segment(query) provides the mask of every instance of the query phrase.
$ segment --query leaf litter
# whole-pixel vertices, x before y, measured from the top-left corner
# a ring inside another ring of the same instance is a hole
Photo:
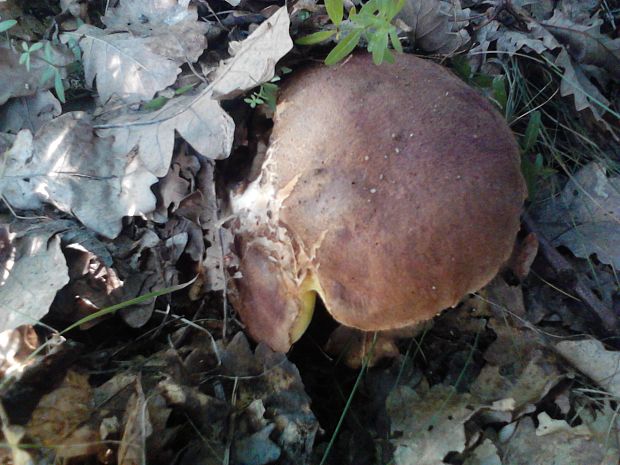
[[[261,345],[253,349],[226,308],[224,265],[235,258],[223,255],[221,241],[230,241],[219,213],[215,162],[250,144],[235,98],[275,77],[277,62],[293,48],[288,25],[299,28],[301,12],[322,13],[316,2],[299,3],[290,15],[285,8],[263,9],[258,25],[227,30],[223,25],[239,19],[232,13],[214,13],[181,0],[122,0],[105,11],[98,26],[87,23],[62,33],[61,40],[79,45],[84,67],[83,83],[93,91],[93,105],[65,111],[50,91],[55,83],[40,80],[48,65],[42,51],[33,54],[30,72],[17,75],[19,52],[3,43],[0,53],[2,171],[0,193],[8,208],[0,230],[0,310],[0,347],[0,418],[6,447],[0,450],[2,460],[22,464],[64,459],[77,463],[298,464],[307,463],[520,465],[524,463],[611,464],[619,460],[617,401],[617,346],[597,324],[585,302],[565,291],[572,281],[545,262],[545,245],[526,241],[506,272],[483,291],[419,331],[381,340],[384,350],[367,369],[358,388],[342,361],[360,366],[373,349],[366,336],[363,351],[340,355],[315,357],[309,364],[296,349],[288,358]],[[526,55],[542,60],[558,74],[560,96],[569,97],[577,115],[590,112],[600,129],[613,135],[614,96],[609,90],[617,79],[619,40],[608,33],[608,13],[593,2],[492,2],[434,0],[407,1],[398,24],[411,46],[445,58],[464,53],[471,66],[468,77],[496,72],[504,57]],[[570,252],[565,262],[606,308],[617,306],[617,176],[613,166],[592,161],[563,180],[557,195],[535,202],[531,212],[545,240]],[[105,309],[196,278],[188,292],[141,299],[111,314]],[[74,56],[55,41],[51,51],[63,77]],[[0,19],[27,17],[16,4],[0,8]],[[49,339],[51,333],[102,312],[69,334]],[[580,333],[604,335],[606,344]],[[327,382],[323,371],[336,371]],[[162,106],[149,106],[162,96]],[[192,83],[180,92],[179,82]]]

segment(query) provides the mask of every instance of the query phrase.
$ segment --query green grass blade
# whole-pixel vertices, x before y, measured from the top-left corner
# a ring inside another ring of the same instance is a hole
[[[312,45],[317,44],[326,40],[332,37],[337,32],[334,30],[330,30],[326,31],[320,31],[301,37],[294,42],[298,45]]]

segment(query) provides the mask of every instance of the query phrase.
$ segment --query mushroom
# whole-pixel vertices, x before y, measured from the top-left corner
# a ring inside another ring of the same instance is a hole
[[[234,250],[239,260],[230,272],[230,299],[252,337],[278,351],[287,351],[309,325],[317,294],[334,319],[347,326],[367,331],[395,329],[430,319],[444,309],[457,305],[466,294],[479,290],[493,278],[510,255],[520,222],[520,214],[526,191],[520,168],[518,147],[507,124],[487,100],[439,65],[410,55],[399,55],[395,64],[374,65],[369,55],[358,54],[336,67],[309,66],[287,81],[279,96],[270,143],[259,174],[242,192],[232,195]]]

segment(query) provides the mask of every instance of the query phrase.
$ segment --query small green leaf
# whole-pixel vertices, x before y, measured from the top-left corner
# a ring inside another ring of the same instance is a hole
[[[380,65],[383,61],[388,44],[388,35],[379,31],[372,35],[369,41],[368,50],[372,53],[373,61],[376,65]]]
[[[7,20],[0,22],[0,33],[4,32],[11,28],[17,24],[17,21],[12,19],[8,20]]]
[[[183,86],[175,90],[175,95],[182,95],[185,93],[186,93],[195,87],[195,84],[189,84],[184,86]]]
[[[30,51],[29,50],[28,44],[24,41],[22,41],[21,46],[22,44],[22,49],[26,52]]]
[[[343,0],[325,0],[325,6],[329,17],[333,24],[337,26],[342,22],[344,13],[344,5]]]
[[[40,50],[42,47],[43,49],[43,43],[39,42],[37,42],[32,45],[29,50],[30,52],[34,52]]]
[[[45,84],[47,81],[51,79],[54,74],[55,68],[52,66],[48,66],[42,74],[40,80],[41,85]]]
[[[502,110],[506,110],[507,100],[508,98],[506,89],[504,76],[497,76],[493,79],[492,86],[493,92],[493,96],[496,101],[499,105]]]
[[[152,111],[158,110],[164,107],[164,105],[168,102],[168,98],[163,96],[159,96],[154,98],[148,102],[145,103],[142,107],[143,110]]]
[[[58,69],[54,68],[55,72],[54,87],[58,98],[62,103],[66,103],[65,97],[64,86],[60,72]]]
[[[395,29],[391,29],[389,33],[391,43],[394,50],[398,52],[399,53],[403,53],[403,48],[397,33]]]
[[[311,45],[319,43],[324,41],[336,34],[336,30],[330,30],[326,31],[320,31],[301,37],[294,42],[298,45]]]
[[[540,111],[535,111],[531,113],[525,133],[522,142],[522,149],[524,153],[528,153],[536,143],[540,132],[541,124],[541,115]]]
[[[338,43],[331,51],[328,55],[325,60],[325,65],[333,65],[337,63],[343,59],[353,51],[358,44],[361,38],[361,31],[353,31]]]
[[[21,54],[19,60],[19,64],[25,64],[25,63],[29,56],[27,52]]]

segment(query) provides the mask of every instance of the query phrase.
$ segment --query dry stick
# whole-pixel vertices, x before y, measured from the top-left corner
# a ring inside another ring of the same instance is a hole
[[[595,313],[601,321],[605,330],[614,335],[619,335],[620,324],[617,317],[614,313],[612,309],[607,307],[592,291],[583,281],[566,258],[564,258],[548,240],[540,230],[538,226],[528,213],[524,213],[523,218],[524,222],[528,230],[536,235],[538,239],[540,250],[549,263],[558,274],[569,273],[575,277],[574,282],[571,287],[574,293],[578,296],[588,309]]]

